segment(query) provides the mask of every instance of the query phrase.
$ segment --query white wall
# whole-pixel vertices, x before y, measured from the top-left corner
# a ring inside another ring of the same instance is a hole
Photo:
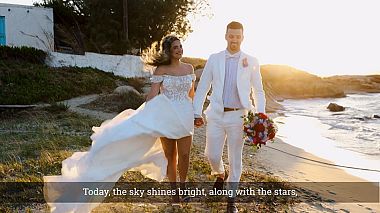
[[[143,77],[150,76],[150,72],[146,71],[140,57],[131,55],[108,55],[86,52],[85,55],[76,55],[54,52],[54,32],[53,9],[30,6],[7,4],[0,3],[0,16],[5,16],[6,45],[11,46],[23,46],[34,47],[48,52],[48,58],[46,62],[48,66],[55,67],[75,66],[80,67],[90,67],[95,68],[118,75],[126,77]]]
[[[101,54],[86,52],[85,55],[79,55],[67,54],[55,52],[50,52],[47,59],[46,63],[48,66],[55,67],[75,66],[80,67],[90,67],[99,69],[107,72],[111,72],[117,75],[128,77],[145,77],[150,76],[150,71],[144,71],[144,64],[139,56],[127,55],[109,55]]]
[[[6,4],[0,3],[0,16],[5,16],[6,45],[11,46],[26,46],[44,50],[46,51],[49,50],[54,51],[54,33],[53,10],[52,8],[44,8],[40,7]]]

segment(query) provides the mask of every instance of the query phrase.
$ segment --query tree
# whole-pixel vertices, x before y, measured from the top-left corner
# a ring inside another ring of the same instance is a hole
[[[166,34],[175,33],[180,37],[185,38],[191,31],[191,27],[187,16],[198,12],[202,7],[207,4],[207,0],[143,0],[107,0],[45,0],[39,6],[49,6],[54,8],[55,17],[70,17],[68,18],[58,19],[57,25],[60,25],[66,21],[65,25],[66,32],[70,32],[70,36],[63,38],[59,36],[60,41],[65,41],[71,38],[78,47],[83,43],[85,51],[113,54],[137,54],[142,50],[149,47],[153,42],[161,40]],[[57,30],[63,28],[57,26]]]
[[[71,1],[57,0],[43,0],[43,3],[34,3],[35,6],[41,6],[46,7],[53,8],[54,30],[54,41],[56,50],[66,49],[67,52],[70,48],[72,52],[80,54],[84,53],[85,49],[84,39],[84,35],[82,32],[83,27],[85,24],[85,19],[83,15],[83,5],[81,1],[75,0]]]
[[[124,30],[123,32],[125,36],[125,40],[128,41],[129,39],[129,34],[128,29],[129,31],[128,20],[128,0],[123,0],[123,24]]]
[[[191,25],[186,17],[194,8],[194,1],[182,0],[145,0],[147,1],[130,0],[129,11],[129,16],[131,17],[129,25],[130,25],[131,39],[135,46],[140,46],[141,50],[150,46],[153,42],[161,40],[161,38],[167,34],[174,33],[181,37],[186,37],[187,34],[191,32]]]

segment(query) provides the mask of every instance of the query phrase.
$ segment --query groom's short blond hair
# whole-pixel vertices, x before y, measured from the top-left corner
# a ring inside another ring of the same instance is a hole
[[[231,22],[227,25],[226,32],[227,34],[228,29],[242,29],[242,33],[244,31],[243,26],[240,22],[233,21]]]

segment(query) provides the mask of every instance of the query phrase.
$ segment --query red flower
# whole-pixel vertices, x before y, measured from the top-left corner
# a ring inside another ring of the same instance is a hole
[[[251,111],[249,111],[247,116],[243,116],[244,120],[244,124],[245,123],[243,128],[244,132],[244,138],[245,140],[250,142],[253,146],[257,148],[257,149],[261,147],[262,144],[266,145],[267,140],[272,140],[272,142],[276,134],[277,130],[274,123],[272,119],[269,118],[266,114],[262,113],[254,113]]]
[[[265,131],[265,126],[264,125],[260,123],[261,124],[257,124],[254,129],[255,129],[255,131],[261,132]]]
[[[257,145],[259,142],[256,137],[254,137],[252,143],[255,145]]]
[[[258,144],[262,143],[261,138],[257,136],[253,137],[257,140],[254,140],[257,142],[254,144]]]
[[[262,119],[267,119],[268,118],[267,115],[266,115],[263,113],[259,113],[259,117]]]
[[[275,136],[275,132],[270,132],[268,136],[270,140],[274,138]]]

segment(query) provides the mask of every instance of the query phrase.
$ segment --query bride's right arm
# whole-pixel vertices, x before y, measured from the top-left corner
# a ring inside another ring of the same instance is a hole
[[[151,88],[147,96],[146,101],[147,102],[153,98],[157,95],[158,95],[160,88],[161,82],[157,83],[152,83]]]
[[[160,87],[163,80],[163,75],[162,77],[163,71],[160,67],[157,67],[152,76],[151,79],[152,85],[151,83],[151,88],[147,96],[146,101],[147,102],[156,96],[157,96],[160,90]]]

